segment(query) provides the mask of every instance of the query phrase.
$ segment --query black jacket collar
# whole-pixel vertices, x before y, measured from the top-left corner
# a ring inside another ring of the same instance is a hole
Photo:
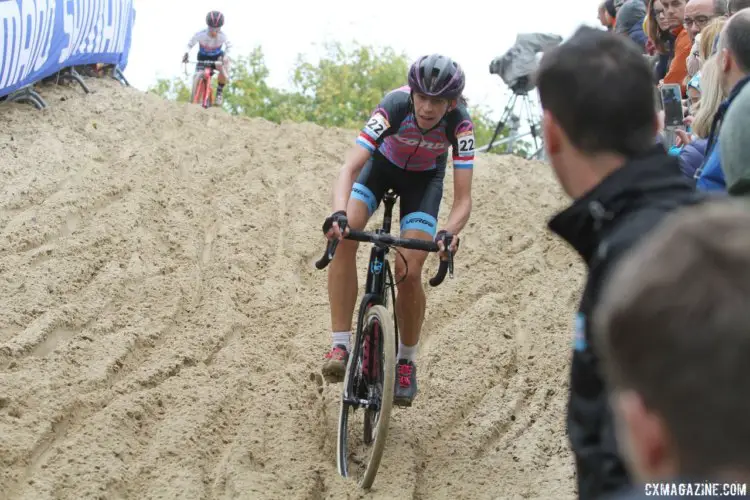
[[[669,156],[661,145],[657,145],[642,156],[630,160],[620,168],[606,177],[603,181],[564,210],[555,215],[548,223],[548,228],[568,242],[587,262],[599,243],[601,230],[607,228],[614,218],[638,207],[648,200],[664,196],[664,192],[675,190],[690,192],[694,190],[688,180],[681,174],[678,161],[675,157]]]

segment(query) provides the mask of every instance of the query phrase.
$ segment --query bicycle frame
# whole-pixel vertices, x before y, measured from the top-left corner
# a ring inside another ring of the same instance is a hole
[[[393,313],[395,326],[394,333],[398,344],[398,334],[397,317],[395,311],[395,286],[389,263],[386,258],[391,246],[408,248],[431,252],[439,252],[439,247],[435,242],[418,239],[406,239],[390,236],[392,221],[392,212],[397,196],[390,188],[384,195],[384,215],[381,227],[372,232],[364,232],[350,229],[345,238],[357,241],[372,243],[365,287],[365,293],[360,302],[357,326],[357,335],[350,355],[357,359],[363,342],[359,335],[362,331],[364,318],[371,305],[386,305],[386,278],[390,279],[392,287],[392,297],[394,304]],[[431,286],[439,286],[448,271],[453,276],[453,254],[448,250],[448,260],[441,260],[437,274],[429,281]],[[379,403],[350,397],[353,382],[351,378],[344,390],[343,399],[346,404],[377,409]],[[324,269],[333,258],[339,240],[328,241],[326,252],[315,264],[317,269]],[[446,235],[445,245],[449,247],[452,236]]]
[[[211,83],[213,76],[213,68],[206,66],[203,70],[199,80],[196,85],[196,91],[193,98],[194,104],[200,104],[202,107],[207,108],[212,105],[214,100],[213,91]]]
[[[386,300],[385,293],[386,279],[385,281],[386,274],[390,274],[390,266],[386,258],[390,248],[385,244],[374,243],[371,249],[365,287],[365,298],[369,297],[376,301],[377,304],[385,305]],[[392,210],[396,200],[396,196],[390,191],[385,193],[383,200],[384,204],[384,214],[382,226],[374,232],[377,234],[390,234],[392,221]]]
[[[365,288],[365,293],[360,302],[356,331],[360,335],[364,327],[364,318],[369,307],[373,305],[381,305],[386,306],[387,299],[386,290],[387,279],[390,279],[393,308],[395,343],[397,347],[399,337],[398,328],[398,321],[395,306],[395,285],[389,263],[386,258],[390,249],[388,245],[380,243],[373,243],[368,264]],[[361,399],[352,396],[354,378],[350,378],[348,383],[343,389],[342,397],[345,404],[377,410],[381,402],[368,399]],[[392,211],[397,197],[389,189],[383,197],[384,207],[384,213],[382,227],[375,230],[375,234],[390,234],[392,222]],[[365,341],[358,336],[355,340],[351,356],[357,359]],[[369,358],[374,362],[377,358]]]
[[[208,105],[213,105],[214,99],[213,91],[211,81],[212,83],[213,71],[211,67],[204,68],[202,79],[204,87],[203,102],[201,103],[205,109],[210,106]]]
[[[211,61],[197,60],[199,61],[190,61],[195,63],[204,65],[204,67],[197,82],[194,80],[198,78],[197,74],[193,74],[194,82],[193,86],[195,90],[192,96],[192,102],[206,108],[213,105],[215,101],[212,83],[214,72],[219,70],[223,64],[221,60]],[[201,100],[199,98],[201,85],[205,89]]]
[[[453,237],[450,233],[441,234],[441,246],[437,242],[416,238],[395,237],[390,235],[393,209],[397,196],[392,189],[388,189],[383,196],[384,212],[382,226],[371,232],[347,228],[347,219],[338,218],[339,230],[344,234],[343,238],[372,244],[367,271],[365,293],[360,302],[356,330],[350,350],[342,389],[337,446],[337,466],[341,475],[348,478],[348,462],[347,427],[350,409],[365,408],[364,433],[364,444],[374,443],[372,460],[368,461],[362,483],[365,488],[369,488],[377,471],[385,442],[394,394],[394,374],[399,341],[395,285],[389,262],[386,258],[391,246],[428,252],[440,252],[440,247],[444,246],[446,259],[441,259],[437,274],[428,281],[434,287],[442,283],[447,272],[453,277],[453,253],[451,249]],[[331,262],[340,239],[329,239],[324,255],[314,264],[317,269],[323,269]],[[386,307],[387,297],[386,287],[390,285],[393,302],[393,327]],[[323,231],[327,233],[331,218],[323,225]],[[375,318],[379,324],[379,328],[370,328]]]

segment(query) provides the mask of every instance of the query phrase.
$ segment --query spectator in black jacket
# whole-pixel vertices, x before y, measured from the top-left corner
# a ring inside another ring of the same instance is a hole
[[[683,490],[669,491],[668,498],[747,497],[750,491],[750,380],[747,367],[750,356],[750,238],[750,212],[747,207],[724,200],[682,210],[668,217],[658,229],[641,242],[616,266],[603,290],[593,321],[597,335],[595,339],[610,392],[619,442],[630,471],[638,484],[628,494],[612,497],[625,500],[655,496],[653,484],[682,484]]]
[[[536,81],[544,115],[543,128],[546,153],[563,189],[573,200],[572,205],[549,220],[549,228],[568,242],[588,265],[589,273],[575,321],[575,335],[567,421],[569,437],[575,458],[579,499],[594,499],[627,488],[631,482],[618,450],[604,383],[599,375],[597,357],[591,346],[593,335],[589,319],[597,303],[600,289],[613,263],[634,243],[659,223],[663,216],[676,207],[693,202],[696,195],[689,180],[682,175],[676,158],[668,156],[663,147],[655,144],[659,121],[656,112],[652,74],[647,61],[633,43],[622,36],[582,26],[568,41],[546,52],[541,60]]]

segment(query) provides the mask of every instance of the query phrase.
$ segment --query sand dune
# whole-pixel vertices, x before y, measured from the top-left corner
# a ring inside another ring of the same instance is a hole
[[[473,213],[456,259],[456,277],[433,289],[425,282],[436,271],[437,257],[428,258],[424,278],[428,296],[425,330],[418,357],[421,391],[411,409],[394,408],[386,449],[372,490],[365,494],[337,475],[335,449],[340,386],[322,386],[315,376],[330,341],[325,272],[312,266],[325,247],[320,227],[329,209],[330,185],[357,131],[328,129],[311,124],[277,124],[165,101],[106,80],[93,80],[91,96],[75,88],[44,88],[50,108],[40,112],[19,104],[0,106],[0,498],[182,498],[571,498],[574,492],[573,467],[564,428],[572,321],[584,270],[572,252],[545,230],[545,221],[565,202],[547,166],[514,158],[479,155],[475,172]],[[452,198],[452,171],[448,171],[441,220],[446,220]],[[369,251],[359,250],[361,277]],[[382,207],[371,224],[380,223]]]

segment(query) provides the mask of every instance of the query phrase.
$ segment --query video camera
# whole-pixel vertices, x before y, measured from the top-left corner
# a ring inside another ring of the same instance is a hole
[[[520,95],[525,94],[534,89],[535,85],[532,76],[537,68],[536,54],[558,45],[563,41],[562,37],[558,35],[541,33],[518,34],[515,44],[502,56],[493,59],[489,67],[490,74],[497,74],[515,94]]]

